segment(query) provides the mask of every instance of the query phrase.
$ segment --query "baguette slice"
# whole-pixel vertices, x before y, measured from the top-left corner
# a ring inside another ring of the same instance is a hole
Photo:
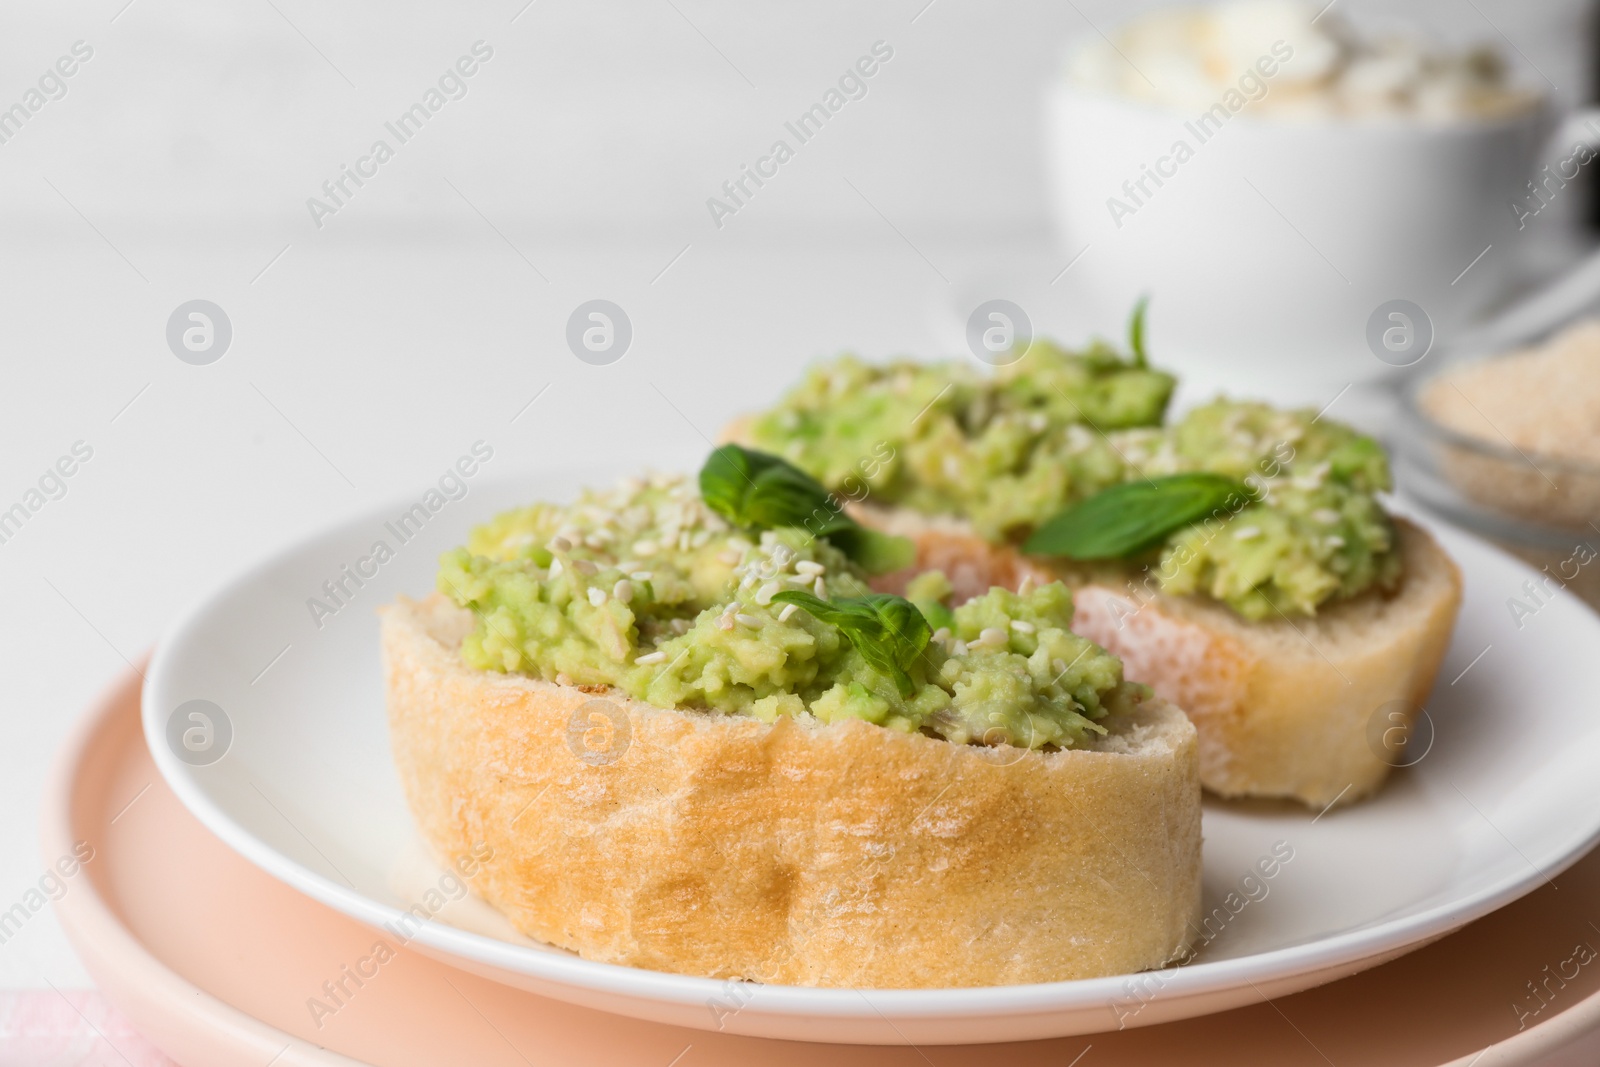
[[[1013,583],[1027,573],[1042,581],[1060,577],[1076,585],[1073,629],[1123,659],[1126,677],[1152,686],[1158,695],[1184,708],[1199,731],[1201,779],[1206,788],[1225,797],[1289,797],[1319,809],[1336,801],[1346,804],[1377,791],[1400,755],[1384,744],[1408,733],[1432,686],[1450,638],[1461,597],[1460,571],[1428,533],[1411,523],[1397,519],[1404,575],[1397,593],[1369,592],[1325,607],[1317,616],[1247,621],[1219,603],[1201,597],[1156,595],[1098,584],[1066,569],[1055,571],[1004,546],[991,546],[954,519],[932,519],[903,510],[863,510],[862,520],[918,541],[917,566],[879,582],[884,591],[898,591],[916,570],[949,564],[961,569],[957,590]]]
[[[1156,698],[1107,723],[1112,733],[1088,748],[1045,753],[957,744],[853,721],[826,726],[808,717],[768,725],[751,717],[654,708],[600,687],[581,688],[470,669],[457,654],[472,617],[437,595],[382,609],[382,632],[392,744],[403,786],[423,835],[443,862],[493,849],[472,887],[525,933],[591,959],[692,975],[817,986],[934,987],[1029,983],[1117,974],[1160,966],[1186,955],[1197,927],[1200,898],[1200,796],[1194,727],[1178,709]]]

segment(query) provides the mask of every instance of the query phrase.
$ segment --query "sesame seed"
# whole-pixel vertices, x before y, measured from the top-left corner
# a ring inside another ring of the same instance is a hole
[[[1248,525],[1235,530],[1233,534],[1234,539],[1240,541],[1249,540],[1258,537],[1262,534],[1261,527],[1254,525]]]
[[[674,633],[681,635],[686,634],[690,629],[692,624],[689,620],[681,618],[675,618],[670,621],[670,626]]]
[[[825,572],[825,568],[822,564],[809,560],[801,560],[795,563],[794,568],[797,573],[809,577],[815,577],[821,575]]]
[[[941,627],[934,632],[931,639],[942,644],[949,640],[951,636],[951,632],[948,627]]]
[[[1017,591],[1018,595],[1027,595],[1033,589],[1034,583],[1034,577],[1031,573],[1024,576],[1018,586]]]
[[[735,624],[733,618],[726,614],[717,617],[716,624],[721,630],[732,630]]]
[[[963,640],[956,639],[951,648],[951,655],[956,656],[960,656],[965,655],[969,651],[968,646]]]
[[[618,601],[624,604],[631,602],[634,594],[634,588],[630,581],[623,579],[617,581],[613,587],[612,594]]]
[[[599,588],[590,586],[587,590],[587,597],[592,606],[598,607],[604,604],[607,598],[605,591]]]
[[[773,596],[779,592],[781,587],[779,582],[775,581],[769,581],[761,586],[754,596],[757,603],[764,606],[771,603]]]
[[[1007,644],[1009,639],[1005,630],[997,627],[989,627],[982,630],[977,643],[986,646],[998,646]]]
[[[826,599],[827,595],[826,590],[825,580],[822,576],[818,576],[813,585],[813,593],[820,599]]]
[[[632,580],[639,582],[647,582],[653,579],[653,572],[647,571],[634,571],[630,576]]]
[[[735,620],[741,625],[752,628],[758,628],[761,624],[760,618],[744,613],[736,613]]]
[[[558,672],[555,677],[556,684],[569,687],[572,683],[570,676],[563,672]]]
[[[645,665],[664,662],[666,658],[666,652],[658,650],[644,655],[637,656],[633,662],[637,665]]]
[[[1058,677],[1067,671],[1067,664],[1061,659],[1057,658],[1051,660],[1051,667]]]
[[[570,541],[565,538],[560,536],[555,536],[546,545],[547,550],[554,552],[566,552],[570,550],[572,546]]]
[[[729,548],[722,551],[717,557],[719,561],[729,566],[735,566],[740,562],[742,555],[737,549]]]
[[[779,622],[785,622],[794,614],[797,609],[797,605],[793,604],[785,604],[778,616]]]
[[[1029,634],[1035,633],[1036,628],[1033,624],[1023,620],[1010,620],[1010,628],[1020,633]]]
[[[654,555],[659,551],[659,547],[654,541],[642,540],[637,542],[632,546],[634,554],[642,557],[646,557]]]
[[[548,575],[550,579],[554,579],[560,575],[563,569],[561,560],[558,558],[553,560],[549,568]]]
[[[597,573],[598,568],[592,561],[579,559],[573,561],[572,566],[575,571],[586,576],[591,576]]]

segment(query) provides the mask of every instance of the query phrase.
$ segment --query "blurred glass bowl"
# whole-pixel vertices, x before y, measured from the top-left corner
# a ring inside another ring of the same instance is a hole
[[[1600,493],[1600,464],[1528,452],[1501,435],[1497,441],[1443,424],[1429,412],[1429,389],[1450,387],[1444,377],[1465,363],[1451,362],[1434,373],[1413,378],[1400,388],[1400,415],[1390,436],[1397,483],[1405,492],[1448,519],[1489,538],[1547,575],[1546,588],[1565,587],[1600,611]]]
[[[1408,492],[1457,522],[1496,539],[1549,548],[1572,547],[1576,540],[1600,539],[1600,464],[1526,451],[1504,437],[1494,440],[1445,425],[1429,413],[1427,399],[1430,389],[1451,387],[1445,377],[1462,364],[1454,363],[1436,373],[1412,379],[1401,388],[1402,415],[1395,433],[1396,477]]]

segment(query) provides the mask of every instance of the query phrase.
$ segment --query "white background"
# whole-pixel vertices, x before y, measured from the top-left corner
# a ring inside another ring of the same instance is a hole
[[[809,360],[851,347],[873,357],[959,351],[961,322],[984,278],[1025,275],[1051,296],[1034,319],[1070,339],[1116,327],[1123,310],[1076,307],[1070,285],[1047,286],[1064,261],[1050,237],[1037,101],[1066,41],[1150,4],[926,1],[739,4],[726,0],[313,5],[302,0],[236,0],[222,4],[111,0],[13,8],[0,35],[0,108],[14,102],[78,39],[95,55],[0,151],[0,309],[5,325],[0,417],[0,510],[14,502],[77,440],[94,456],[0,551],[0,679],[0,908],[18,898],[42,870],[35,830],[50,757],[90,698],[151,646],[180,608],[250,560],[311,528],[422,486],[480,437],[494,444],[496,473],[576,460],[648,456],[662,467],[694,465],[727,417],[767,401]],[[1571,101],[1586,99],[1591,15],[1582,3],[1432,0],[1382,6],[1454,38],[1509,42]],[[841,113],[720,230],[704,203],[880,39],[895,55]],[[442,111],[319,230],[304,204],[480,38],[495,54]],[[52,920],[43,914],[0,950],[0,987],[88,984]],[[609,368],[580,364],[562,341],[567,314],[594,296],[622,304],[635,326],[631,351]],[[235,337],[221,362],[198,368],[177,361],[163,338],[169,313],[198,296],[225,308]]]

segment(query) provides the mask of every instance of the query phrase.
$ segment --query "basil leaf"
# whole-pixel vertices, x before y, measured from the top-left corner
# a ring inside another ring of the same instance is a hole
[[[1148,365],[1144,343],[1145,321],[1148,297],[1141,297],[1134,307],[1129,324],[1129,345],[1135,368],[1145,369]]]
[[[1059,556],[1077,560],[1103,560],[1124,557],[1155,545],[1169,534],[1221,509],[1235,511],[1254,498],[1247,487],[1235,480],[1215,473],[1193,472],[1118,484],[1062,511],[1043,523],[1024,544],[1025,553]]]
[[[908,539],[886,535],[862,526],[848,515],[823,485],[780,457],[729,444],[713,451],[699,473],[700,492],[707,505],[739,530],[759,530],[799,526],[818,538],[823,536],[869,573],[882,573],[910,565],[914,561],[915,547]]]
[[[908,671],[926,648],[931,637],[930,625],[916,606],[903,598],[885,593],[826,601],[800,590],[785,590],[773,596],[773,602],[797,605],[818,619],[839,629],[868,664],[894,681],[901,696],[909,699],[915,688]]]

